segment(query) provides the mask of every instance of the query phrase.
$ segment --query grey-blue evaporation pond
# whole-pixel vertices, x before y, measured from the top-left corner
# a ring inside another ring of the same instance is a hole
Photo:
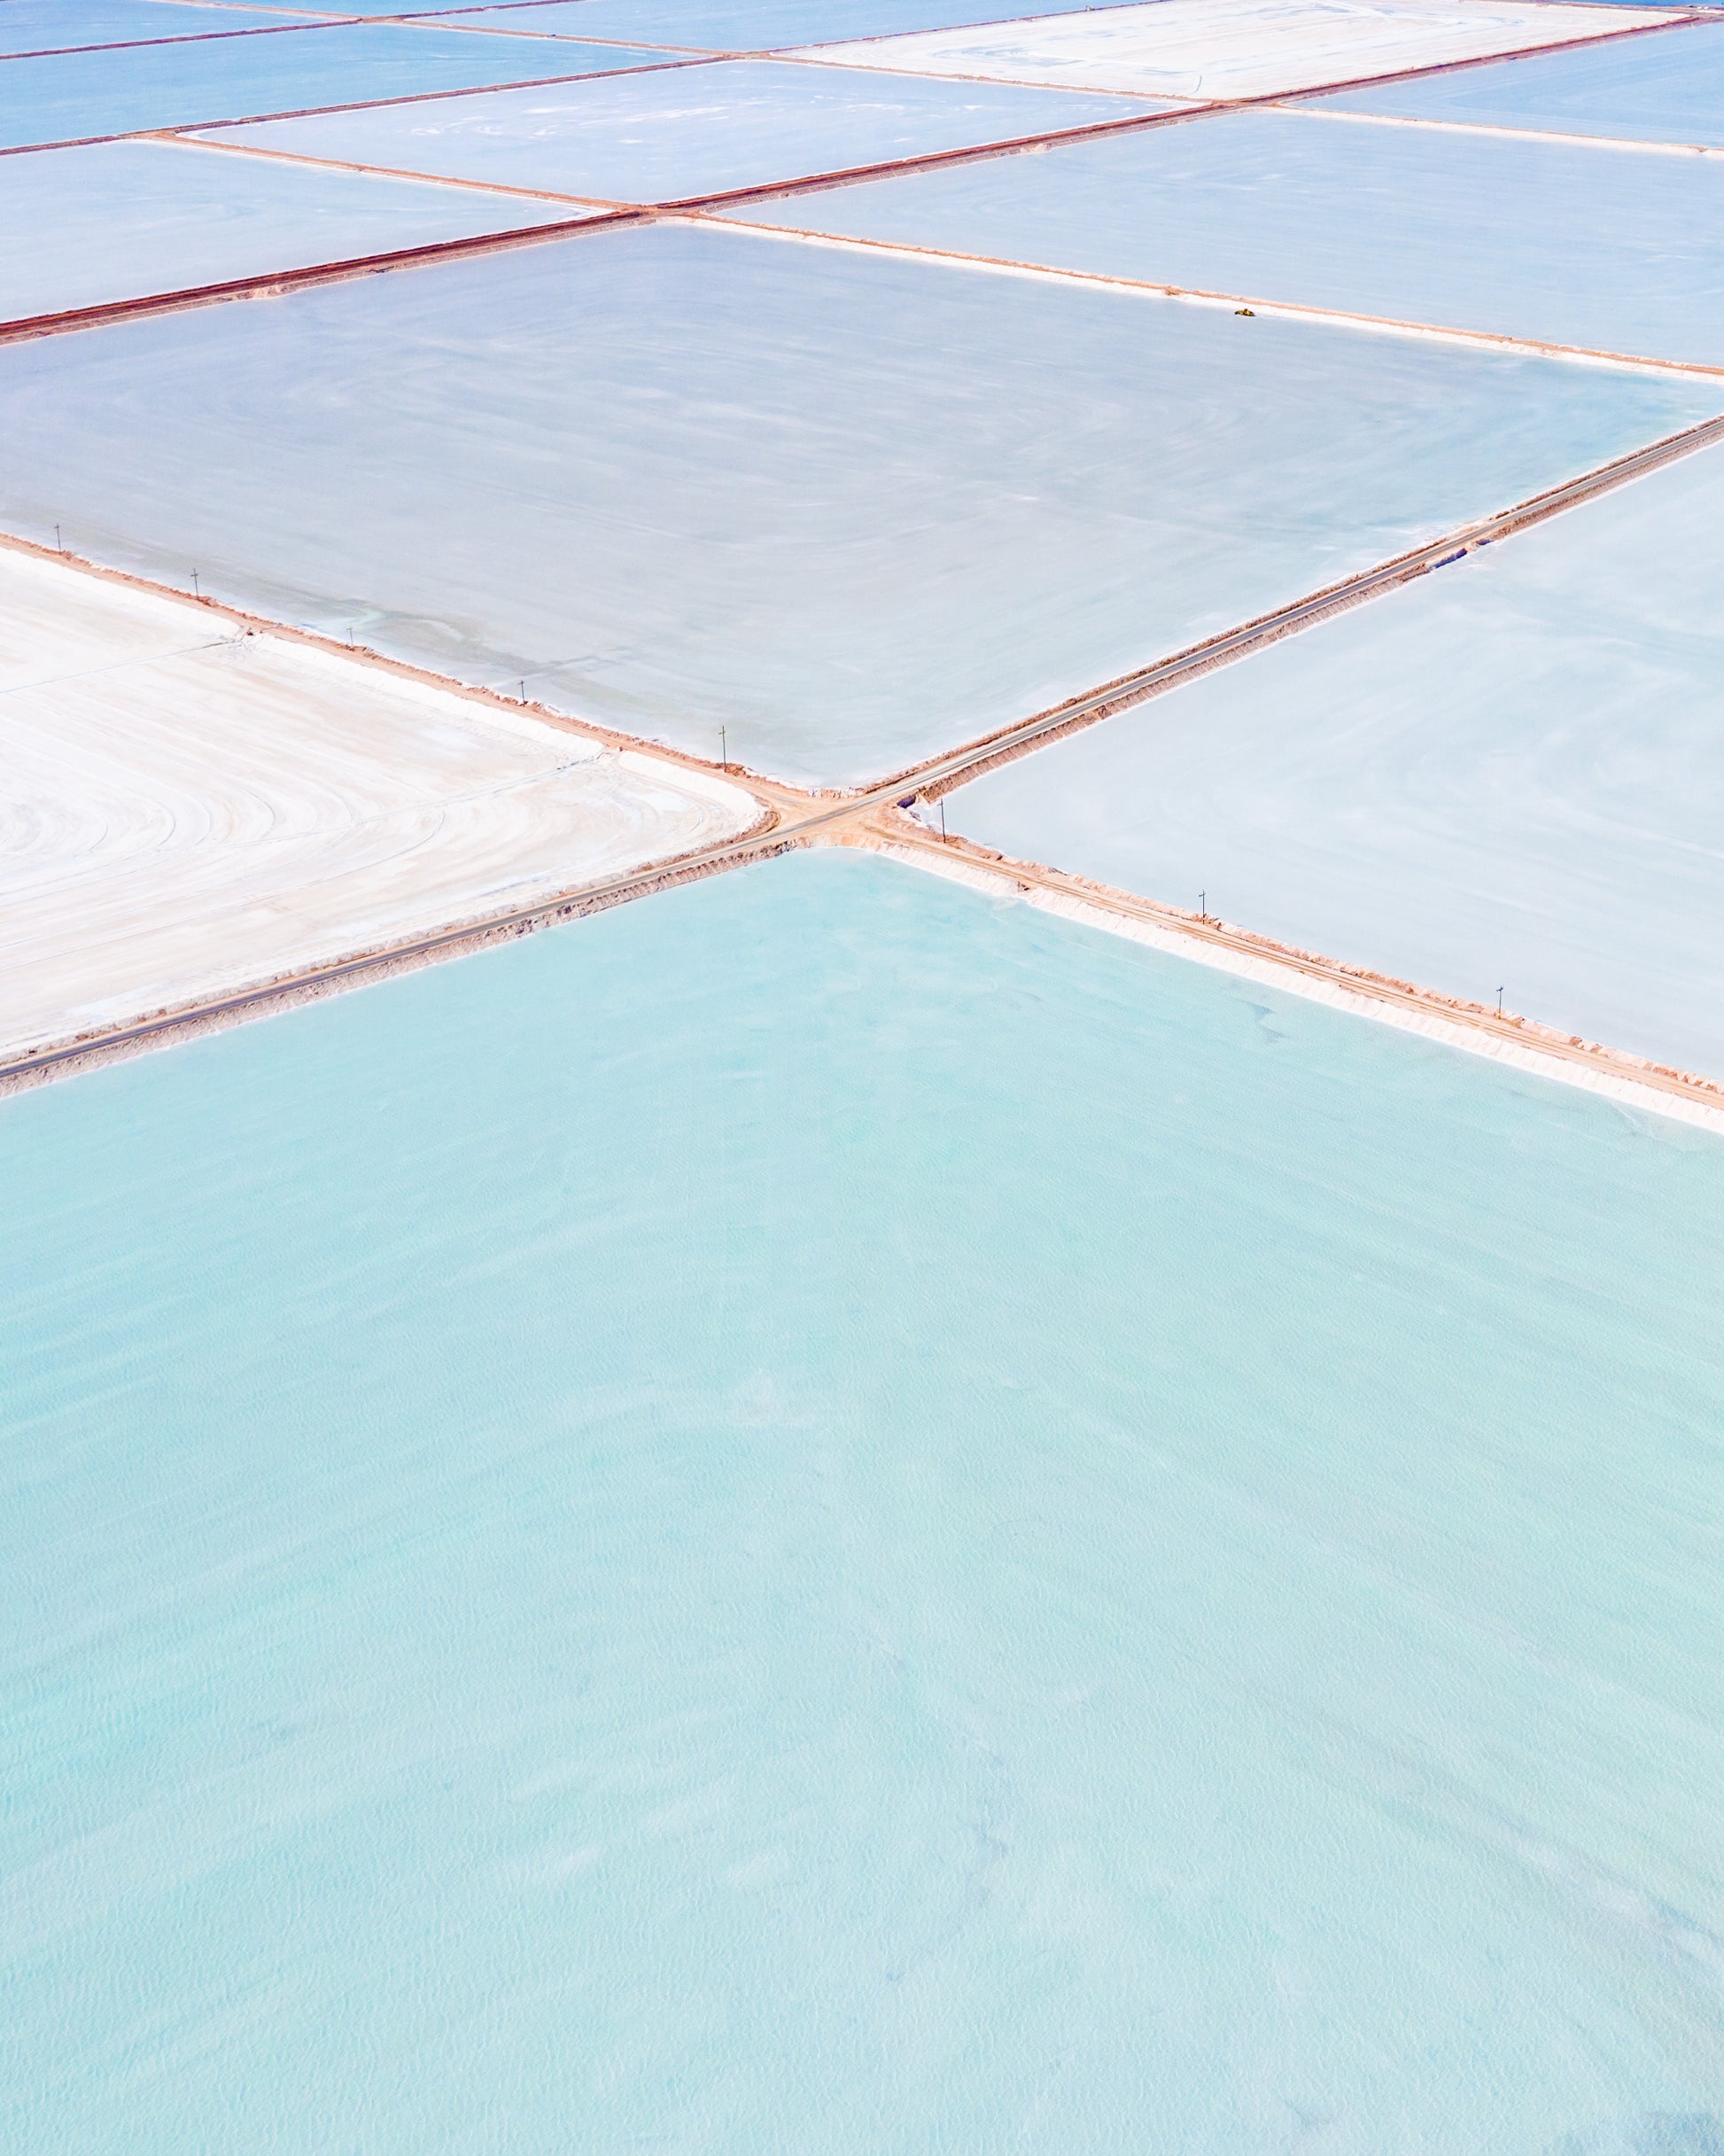
[[[1713,388],[1293,322],[1251,321],[1125,292],[664,223],[0,349],[0,525],[172,582],[346,634],[467,678],[508,685],[628,730],[717,755],[794,777],[843,782],[874,777],[1106,681],[1714,411]]]
[[[617,200],[658,203],[1130,117],[1159,109],[1153,101],[771,61],[734,61],[707,66],[652,70],[532,89],[323,114],[227,131],[219,139],[317,158]]]
[[[276,27],[296,19],[291,9],[255,11],[224,5],[218,14],[201,0],[196,4],[177,4],[175,0],[5,0],[0,10],[0,56],[54,51],[102,43],[151,43],[176,38],[206,38]]]
[[[493,84],[536,81],[642,64],[643,54],[616,46],[564,43],[383,23],[296,26],[260,35],[82,51],[8,60],[0,66],[0,148],[67,143],[165,127],[193,125]]]
[[[9,2066],[0,2101],[8,2150],[724,2148],[1238,2151],[1316,2137],[1336,2152],[1716,2149],[1717,2139],[1630,2140],[1635,2120],[1723,2113],[1720,1477],[1724,1144],[874,860],[801,855],[0,1106],[6,1454],[0,1506]]]
[[[1321,109],[1671,144],[1724,145],[1724,22],[1701,19],[1681,29],[1431,75],[1333,96],[1322,100]]]
[[[586,214],[576,206],[373,175],[337,172],[166,143],[126,142],[0,158],[0,323],[448,240],[569,220]]]
[[[1717,602],[1716,535],[1724,522],[1724,449],[1714,447],[1174,694],[987,775],[948,801],[950,826],[1007,852],[1188,907],[1197,903],[1274,938],[1487,1003],[1503,985],[1510,1007],[1558,1028],[1724,1078],[1724,731],[1719,724],[1724,633]]]
[[[953,169],[905,175],[746,211],[750,222],[965,253],[1662,361],[1724,365],[1724,160],[1346,121],[1313,104],[1292,112],[1246,112]]]

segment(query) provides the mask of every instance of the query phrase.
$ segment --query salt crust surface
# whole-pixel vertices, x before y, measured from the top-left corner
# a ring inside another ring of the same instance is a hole
[[[754,51],[821,41],[861,38],[998,20],[1000,11],[996,0],[547,0],[544,5],[470,12],[454,19],[490,27],[529,30],[562,36],[635,39],[665,46]],[[1064,0],[1062,4],[1037,13],[1081,12],[1093,0]]]
[[[873,66],[1205,100],[1250,97],[1307,88],[1579,38],[1671,19],[1658,11],[1621,9],[1605,19],[1591,5],[1561,5],[1551,0],[1150,0],[1148,4],[909,35],[885,43],[829,47],[821,57]]]
[[[1508,62],[1326,97],[1318,108],[1665,143],[1724,145],[1724,19],[1670,33]]]
[[[581,216],[579,208],[495,193],[340,173],[168,144],[113,143],[0,159],[0,322],[111,302],[492,231],[513,230]]]
[[[568,44],[381,23],[324,24],[266,37],[238,37],[12,59],[0,64],[0,148],[61,143],[171,126],[186,126],[322,106],[639,66],[643,56],[617,47]]]
[[[565,732],[269,635],[245,637],[206,608],[123,588],[7,549],[0,555],[0,1050],[12,1052],[512,905],[743,830],[758,813],[749,798],[631,758],[625,762]]]
[[[750,222],[868,238],[1650,358],[1724,366],[1724,160],[1613,155],[1585,145],[1326,121],[1301,113],[1246,112],[936,172],[905,175],[736,213]]]
[[[1717,1542],[1724,1150],[1719,1140],[869,859],[797,855],[3,1104],[0,1263],[0,1712],[12,1740],[0,1824],[0,1957],[10,1999],[0,2127],[10,2156],[601,2149],[1231,2156],[1307,2144],[1333,2156],[1712,2156],[1724,2111],[1716,1946],[1724,1931]]]
[[[1154,104],[995,84],[970,84],[773,62],[726,63],[292,120],[223,132],[219,138],[312,156],[616,200],[655,202],[1122,117],[1159,108]]]
[[[948,799],[949,825],[1003,851],[1188,907],[1206,890],[1208,909],[1277,939],[1483,1002],[1503,984],[1508,1007],[1558,1028],[1724,1080],[1724,728],[1719,721],[1724,637],[1716,603],[1713,538],[1724,516],[1724,454],[1703,453],[1203,681],[977,781]]]
[[[275,619],[309,622],[464,678],[514,685],[629,732],[717,754],[784,776],[843,784],[874,778],[1123,673],[1715,411],[1710,387],[1190,307],[1130,294],[686,225],[596,233],[489,258],[0,349],[0,423],[15,448],[0,469],[0,526],[46,540],[183,586],[195,567],[207,590]]]

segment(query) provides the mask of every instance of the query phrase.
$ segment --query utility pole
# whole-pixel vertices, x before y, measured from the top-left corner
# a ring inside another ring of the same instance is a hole
[[[1497,1016],[1501,1018],[1503,1015],[1503,1001],[1504,990],[1503,985],[1499,985],[1497,992],[1498,999],[1497,1008]]]
[[[943,843],[946,841],[946,828],[944,798],[942,798],[939,804],[940,811],[941,832]]]
[[[55,525],[57,552],[63,555],[65,551],[61,536],[61,528],[58,521]]]
[[[1207,890],[1200,892],[1200,918],[1207,921]]]
[[[721,767],[727,771],[727,732],[726,728],[721,725]]]
[[[198,572],[194,570],[190,572],[194,591],[194,598],[200,598]]]

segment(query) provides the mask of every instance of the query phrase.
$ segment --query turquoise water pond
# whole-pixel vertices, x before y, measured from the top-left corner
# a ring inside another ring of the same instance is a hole
[[[8,1750],[0,1828],[0,2140],[9,2151],[974,2150],[1715,2152],[1724,2136],[1724,1676],[1720,1671],[1724,1145],[874,860],[800,855],[0,1105],[0,1700]]]

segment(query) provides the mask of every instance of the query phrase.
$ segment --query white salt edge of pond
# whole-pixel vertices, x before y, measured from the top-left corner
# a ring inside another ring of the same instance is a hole
[[[1013,882],[1009,861],[992,872],[960,860],[944,860],[915,849],[888,844],[880,849],[891,858],[987,896],[1013,898],[1057,917],[1120,937],[1172,956],[1387,1025],[1428,1040],[1610,1100],[1622,1107],[1658,1115],[1724,1136],[1724,1110],[1542,1051],[1535,1046],[1506,1039],[1433,1010],[1419,1011],[1389,1003],[1363,991],[1353,992],[1266,956],[1262,958],[1203,943],[1177,930],[1050,891],[1026,888]]]

